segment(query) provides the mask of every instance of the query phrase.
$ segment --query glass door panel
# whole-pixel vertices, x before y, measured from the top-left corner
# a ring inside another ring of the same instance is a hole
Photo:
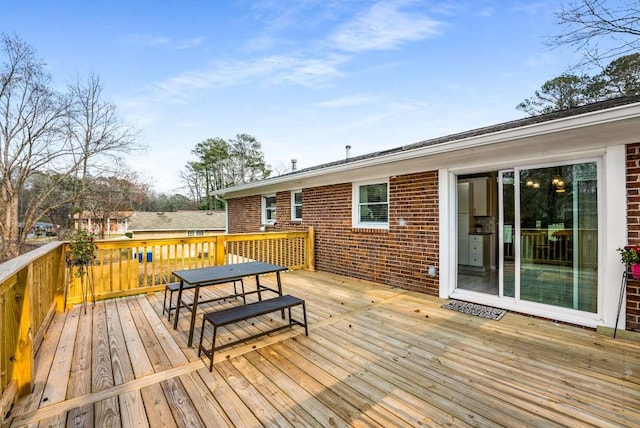
[[[579,164],[520,170],[519,177],[520,275],[520,299],[529,301],[591,312],[597,311],[597,170],[597,164],[593,162]],[[507,287],[505,280],[505,296]]]
[[[515,201],[514,170],[500,171],[499,180],[499,229],[501,232],[499,235],[499,262],[500,282],[501,295],[508,297],[515,297],[515,226]]]

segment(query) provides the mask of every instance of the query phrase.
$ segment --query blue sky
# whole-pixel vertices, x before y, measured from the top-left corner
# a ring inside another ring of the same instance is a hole
[[[100,76],[104,98],[116,104],[122,117],[141,131],[140,145],[148,147],[145,154],[128,157],[130,166],[160,192],[176,192],[182,184],[179,177],[197,142],[216,137],[229,139],[242,132],[252,135],[261,142],[266,161],[280,171],[289,167],[291,158],[298,159],[298,169],[343,158],[348,144],[354,156],[523,117],[514,107],[547,81],[563,72],[580,58],[571,48],[550,49],[542,42],[562,30],[554,23],[554,14],[563,2],[554,1],[426,0],[352,1],[313,0],[163,1],[129,1],[3,0],[1,32],[13,33],[34,47],[60,86],[92,72]]]

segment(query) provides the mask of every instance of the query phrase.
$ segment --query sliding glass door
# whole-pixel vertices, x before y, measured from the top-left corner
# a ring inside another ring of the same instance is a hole
[[[589,312],[597,312],[598,225],[598,186],[596,161],[534,168],[506,170],[499,172],[499,250],[500,296],[531,302]]]
[[[515,248],[516,238],[515,218],[516,214],[515,195],[515,182],[513,169],[499,172],[499,229],[499,261],[500,283],[500,296],[515,297],[516,273],[516,265]]]

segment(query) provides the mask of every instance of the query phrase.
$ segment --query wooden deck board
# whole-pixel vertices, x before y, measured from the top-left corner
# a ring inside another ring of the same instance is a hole
[[[110,352],[113,372],[114,384],[118,385],[135,380],[131,360],[128,354],[121,323],[119,318],[118,309],[114,300],[105,302]],[[142,427],[149,426],[142,396],[140,391],[136,390],[124,394],[119,397],[118,402],[121,414],[122,426],[138,426]]]
[[[18,401],[6,422],[14,426],[106,425],[113,426],[214,426],[293,426],[297,427],[388,426],[640,426],[640,343],[599,335],[594,331],[508,313],[501,321],[493,321],[444,310],[441,299],[325,273],[298,271],[282,274],[284,292],[306,299],[309,324],[309,337],[298,326],[229,348],[216,355],[213,373],[208,371],[208,361],[197,358],[202,312],[242,303],[234,299],[205,305],[198,311],[193,348],[186,347],[189,320],[186,311],[181,313],[178,331],[162,314],[163,293],[117,299],[88,306],[86,316],[79,306],[54,317],[37,357],[33,394]],[[220,334],[223,340],[250,335],[282,320],[274,314],[230,326]],[[203,294],[206,298],[219,295],[220,290],[210,286]],[[274,287],[275,275],[260,282]]]

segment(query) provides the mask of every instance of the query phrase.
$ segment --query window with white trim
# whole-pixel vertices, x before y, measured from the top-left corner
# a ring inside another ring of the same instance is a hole
[[[274,224],[276,221],[276,195],[265,195],[262,199],[263,203],[262,218],[262,224]]]
[[[389,224],[388,181],[376,181],[372,182],[353,183],[353,223],[354,227],[372,228],[388,228]]]
[[[301,190],[297,191],[291,191],[291,219],[295,221],[302,221],[302,191]]]
[[[187,230],[187,236],[204,236],[204,230]]]

